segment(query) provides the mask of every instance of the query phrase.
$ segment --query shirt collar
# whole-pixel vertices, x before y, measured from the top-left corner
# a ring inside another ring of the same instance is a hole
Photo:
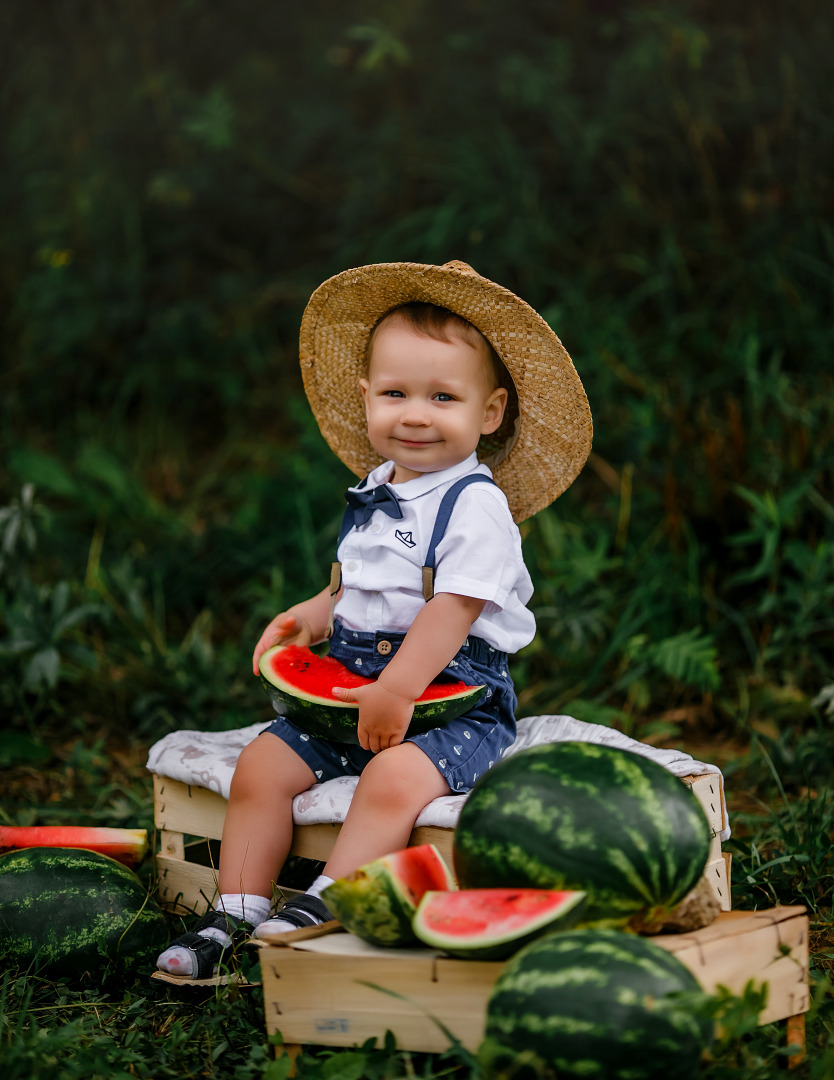
[[[419,497],[446,483],[451,482],[477,470],[491,476],[487,466],[479,466],[477,455],[473,452],[467,459],[445,470],[425,473],[412,480],[395,485],[391,485],[391,489],[399,500],[406,501]],[[368,489],[388,482],[392,474],[394,465],[393,461],[387,461],[372,471],[362,485],[362,489]]]

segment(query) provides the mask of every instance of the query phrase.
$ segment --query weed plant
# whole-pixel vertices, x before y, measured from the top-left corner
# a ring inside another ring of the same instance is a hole
[[[0,307],[0,758],[3,822],[152,824],[147,746],[173,728],[224,729],[268,718],[267,702],[248,671],[252,645],[272,614],[325,582],[349,475],[319,437],[302,396],[294,343],[305,298],[328,274],[372,260],[465,261],[528,298],[563,338],[587,389],[595,423],[594,450],[582,476],[556,504],[522,526],[539,633],[514,664],[522,714],[564,712],[713,760],[724,767],[734,831],[736,905],[807,904],[812,916],[814,999],[803,1079],[832,1076],[831,762],[834,758],[834,408],[829,73],[834,25],[823,4],[678,0],[519,5],[508,0],[272,6],[254,2],[109,4],[7,0],[0,9]],[[0,1057],[8,1076],[286,1076],[288,1062],[265,1047],[257,997],[228,992],[203,1002],[152,996],[146,986],[73,986],[9,972],[3,985]],[[370,1047],[304,1053],[301,1077],[475,1076],[476,1068],[459,1050],[435,1059]],[[724,1004],[726,1033],[704,1075],[770,1079],[787,1065],[779,1025],[755,1029],[753,998]]]

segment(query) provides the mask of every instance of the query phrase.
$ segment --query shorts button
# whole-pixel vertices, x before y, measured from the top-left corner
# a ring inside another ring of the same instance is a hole
[[[392,650],[392,646],[390,642],[386,640],[382,640],[376,645],[377,652],[381,655],[385,656],[389,654]]]
[[[345,568],[349,571],[354,571],[358,569],[358,563],[355,561],[348,561]]]

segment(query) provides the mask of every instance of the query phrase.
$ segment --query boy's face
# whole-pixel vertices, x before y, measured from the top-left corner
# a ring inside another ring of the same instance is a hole
[[[466,459],[476,449],[481,434],[493,433],[502,421],[508,391],[492,386],[491,368],[485,354],[456,335],[447,343],[417,333],[407,325],[393,321],[380,327],[374,336],[368,375],[359,382],[365,404],[369,439],[378,454],[396,463],[392,483],[401,483],[426,473],[444,470]]]

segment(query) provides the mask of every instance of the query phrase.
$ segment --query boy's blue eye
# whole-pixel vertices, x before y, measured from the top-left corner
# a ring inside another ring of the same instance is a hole
[[[404,397],[403,392],[396,390],[389,390],[384,392],[383,396],[398,397]]]
[[[440,392],[435,395],[435,399],[442,402],[454,400],[453,399],[452,395],[444,392]]]

